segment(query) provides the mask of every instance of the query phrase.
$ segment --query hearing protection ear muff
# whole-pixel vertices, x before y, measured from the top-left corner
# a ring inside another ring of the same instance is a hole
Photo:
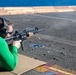
[[[2,37],[5,37],[7,34],[7,24],[5,20],[7,19],[1,18],[0,19],[2,20],[2,24],[0,26],[0,37],[2,34]]]
[[[0,20],[3,22],[0,24],[0,29],[7,28],[6,18],[5,20],[5,18],[1,18],[0,16]]]

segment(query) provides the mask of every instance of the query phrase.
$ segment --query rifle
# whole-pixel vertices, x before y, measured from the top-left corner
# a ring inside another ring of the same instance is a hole
[[[22,40],[21,44],[22,50],[24,50],[23,45],[23,41],[26,40],[29,35],[29,32],[33,32],[31,33],[35,34],[44,30],[45,29],[40,29],[39,31],[38,27],[34,27],[36,28],[31,28],[20,31],[18,31],[16,30],[14,34],[10,37],[9,38],[5,38],[6,41],[13,40]]]

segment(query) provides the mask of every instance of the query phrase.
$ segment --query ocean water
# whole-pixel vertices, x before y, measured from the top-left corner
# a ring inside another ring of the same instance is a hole
[[[76,4],[76,0],[0,0],[0,7],[18,7],[31,6],[70,6],[68,5],[72,6],[75,6]]]

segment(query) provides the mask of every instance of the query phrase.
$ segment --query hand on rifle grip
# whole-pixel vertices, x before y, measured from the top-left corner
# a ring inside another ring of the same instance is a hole
[[[21,43],[20,45],[21,40],[16,40],[18,41],[13,41],[13,46],[15,46],[19,49],[21,45]]]

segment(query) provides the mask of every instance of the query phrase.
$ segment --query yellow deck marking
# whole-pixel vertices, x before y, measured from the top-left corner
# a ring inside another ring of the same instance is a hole
[[[74,74],[67,72],[63,71],[53,67],[49,67],[49,69],[54,70],[67,75],[74,75]]]
[[[49,69],[44,67],[45,66],[38,66],[40,67],[35,67],[37,68],[33,69],[39,72],[43,73],[47,71],[49,71]]]
[[[69,69],[65,69],[57,65],[51,66],[52,67],[48,66],[48,68],[43,65],[43,66],[36,67],[34,70],[35,70],[42,73],[53,70],[54,71],[65,74],[66,75],[76,75],[76,72],[70,71],[70,69],[68,73],[67,70]],[[72,72],[74,73],[69,73]]]
[[[75,74],[76,75],[76,72],[73,70],[66,68],[62,67],[58,65],[53,65],[52,67],[59,70],[63,71],[67,73],[73,74],[74,75]]]

